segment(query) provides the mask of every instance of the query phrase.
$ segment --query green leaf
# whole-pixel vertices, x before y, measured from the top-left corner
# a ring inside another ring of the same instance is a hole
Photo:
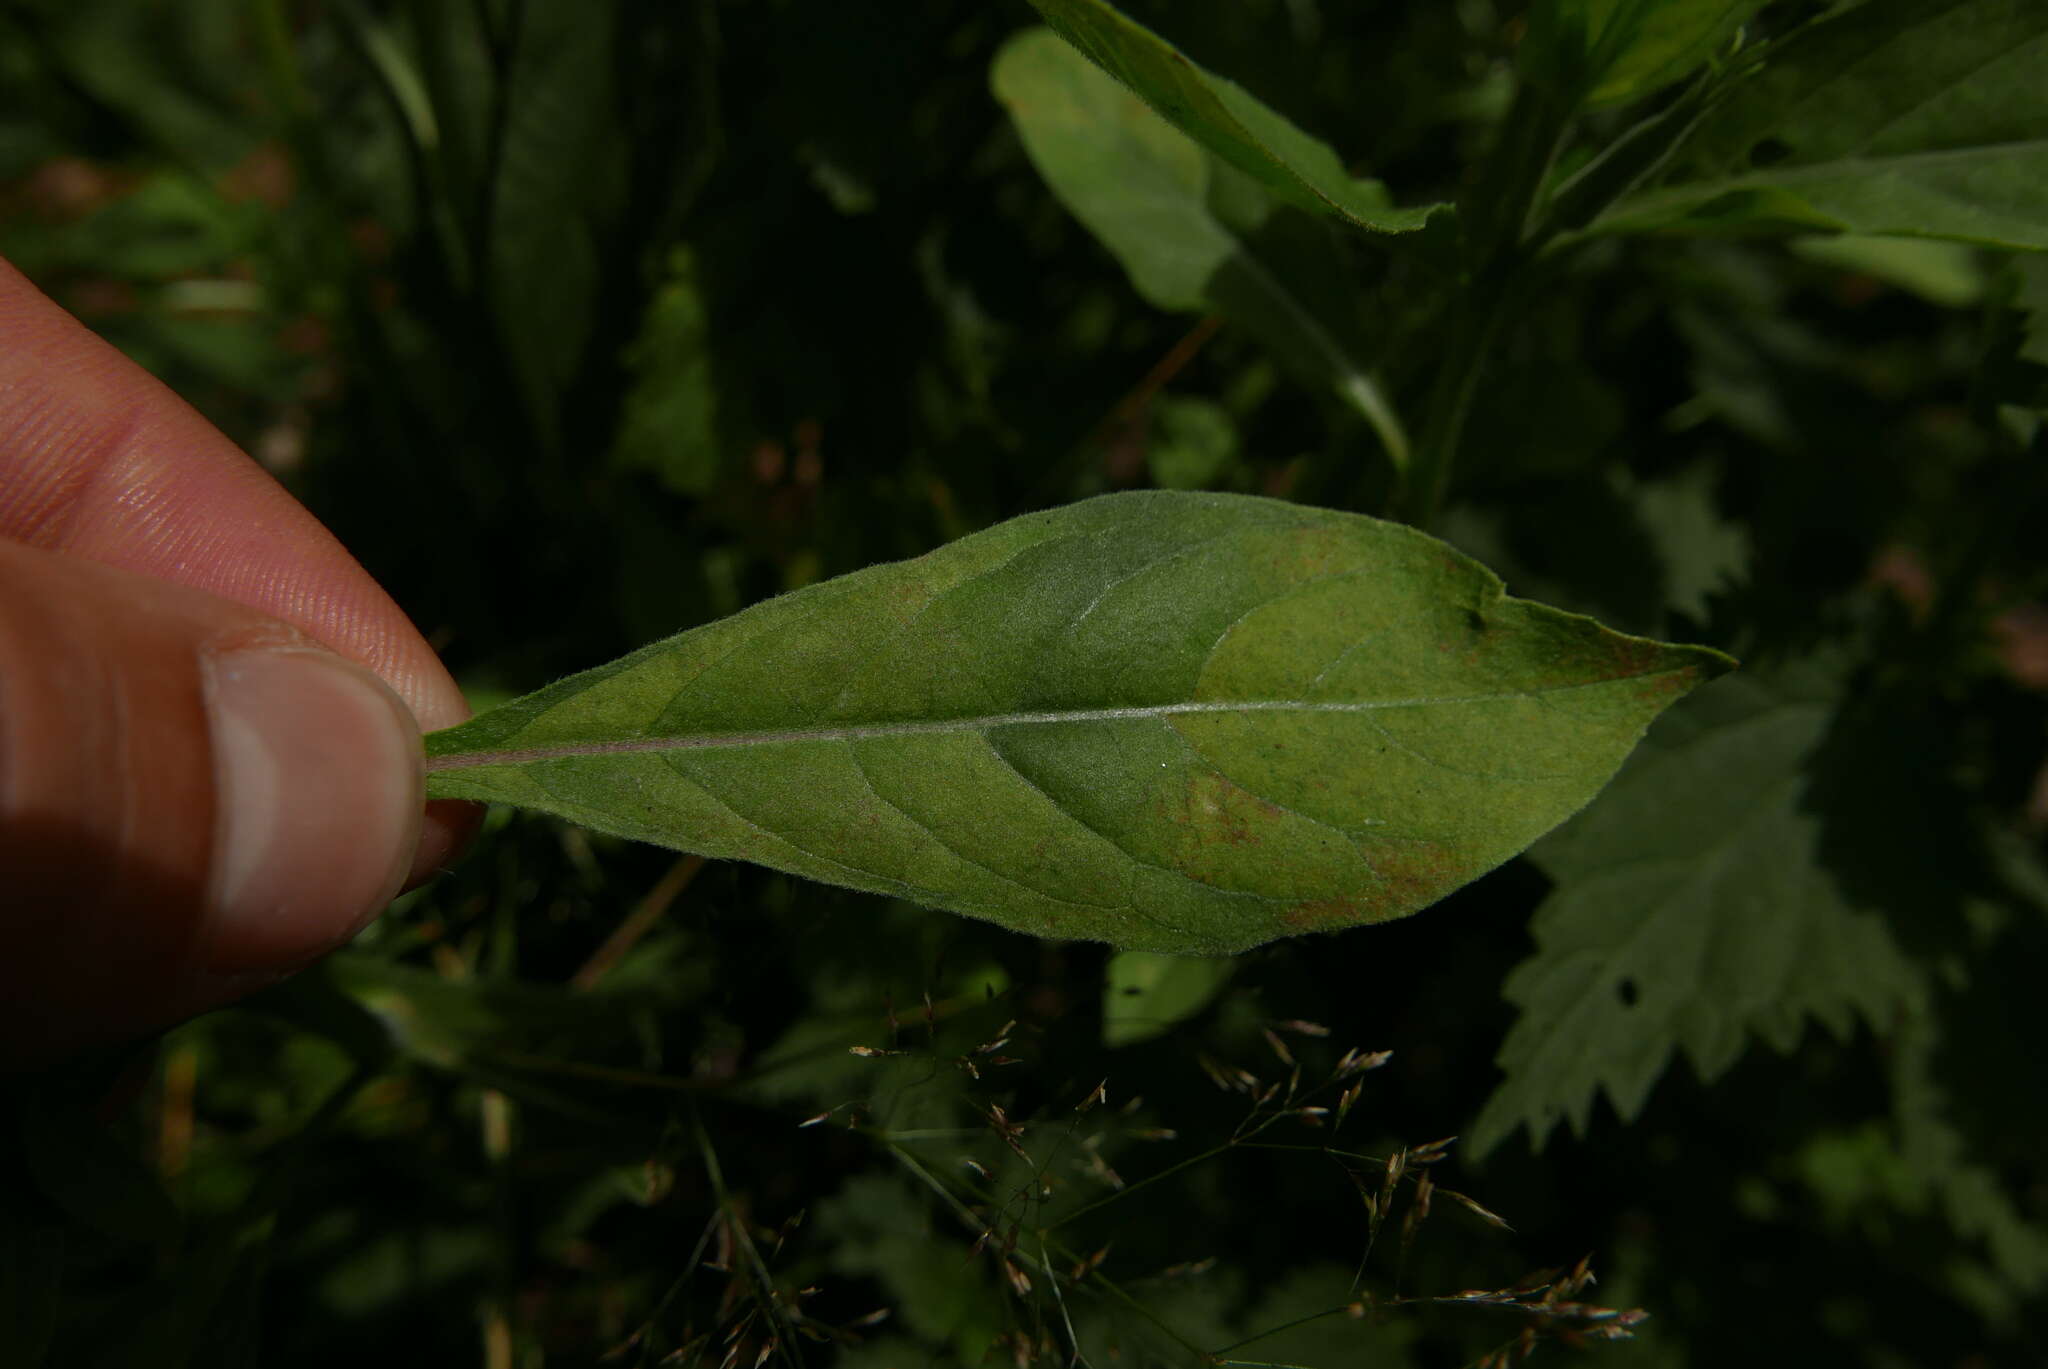
[[[1047,29],[1032,29],[1009,39],[991,67],[995,95],[1008,108],[1032,161],[1057,197],[1122,263],[1139,293],[1162,309],[1217,313],[1248,329],[1307,381],[1328,386],[1372,422],[1397,468],[1407,464],[1408,440],[1378,384],[1345,337],[1345,321],[1324,315],[1339,267],[1327,244],[1303,243],[1273,219],[1283,205],[1259,183],[1208,152]]]
[[[702,496],[716,485],[722,461],[718,430],[719,394],[713,362],[712,336],[695,253],[687,246],[677,246],[670,254],[667,276],[647,306],[638,337],[624,358],[635,379],[623,400],[613,458],[621,466],[651,470],[672,492]]]
[[[1510,598],[1486,569],[1412,529],[1364,517],[1232,495],[1146,492],[1109,496],[1003,523],[921,557],[812,586],[573,677],[427,740],[430,796],[519,803],[619,834],[944,907],[1030,933],[1168,952],[1223,955],[1290,933],[1333,929],[1410,914],[1498,864],[1583,804],[1612,773],[1656,712],[1730,663],[1718,653],[1613,634],[1590,620]]]
[[[1595,107],[1638,98],[1674,81],[1706,62],[1767,0],[1550,0],[1530,15],[1530,39],[1539,45],[1573,44],[1578,50],[1540,56],[1539,66],[1553,69],[1556,75],[1591,85],[1584,102]]]
[[[1331,147],[1308,135],[1234,83],[1201,68],[1168,43],[1102,0],[1031,0],[1053,30],[1132,91],[1184,133],[1285,200],[1306,209],[1335,216],[1357,228],[1376,233],[1402,233],[1419,229],[1445,205],[1395,209],[1380,182],[1351,177]]]
[[[1148,469],[1156,486],[1166,489],[1201,489],[1217,483],[1239,463],[1239,434],[1226,408],[1214,401],[1193,397],[1166,396],[1153,405],[1153,430],[1147,454]]]
[[[2010,266],[2018,279],[2013,306],[2026,316],[2026,334],[2019,351],[2020,358],[2048,366],[2048,256],[2026,255],[2014,258]]]
[[[1953,240],[2035,250],[2048,249],[2048,53],[2048,8],[2028,0],[1870,0],[1766,50],[1763,72],[1739,87],[1694,136],[1690,179],[1623,199],[1594,226],[1604,232],[1825,230]]]
[[[1715,505],[1711,469],[1696,464],[1665,480],[1640,484],[1633,492],[1633,505],[1664,567],[1664,606],[1702,620],[1708,615],[1710,596],[1740,578],[1748,568],[1753,551],[1746,526],[1726,520]]]
[[[1233,974],[1235,960],[1162,955],[1141,951],[1123,951],[1109,958],[1103,1000],[1103,1044],[1111,1048],[1154,1039],[1202,1010]]]
[[[1983,1247],[1997,1279],[1986,1312],[2004,1318],[2048,1287],[2048,1229],[2013,1199],[1997,1169],[1971,1153],[1969,1138],[1951,1119],[1952,1105],[1937,1068],[1936,1050],[1940,1033],[1939,1019],[1918,1003],[1899,1035],[1891,1064],[1897,1139],[1890,1152],[1896,1159],[1909,1210],[1935,1198],[1955,1235]]]
[[[1880,919],[1849,904],[1821,862],[1819,818],[1804,806],[1805,762],[1828,730],[1828,701],[1736,679],[1667,717],[1594,807],[1531,853],[1557,885],[1533,921],[1538,950],[1509,976],[1505,992],[1522,1011],[1498,1058],[1507,1076],[1487,1103],[1470,1135],[1482,1153],[1525,1124],[1539,1149],[1553,1125],[1565,1119],[1582,1135],[1601,1091],[1624,1121],[1638,1115],[1675,1050],[1683,1048],[1701,1079],[1712,1080],[1735,1062],[1753,1033],[1788,1051],[1811,1016],[1845,1036],[1858,1013],[1875,1023],[1918,991],[1918,976]]]
[[[1809,260],[1891,284],[1942,307],[1959,308],[1975,304],[1984,296],[1986,274],[1977,251],[1959,243],[1936,240],[1835,234],[1795,239],[1789,246],[1793,252]]]
[[[502,127],[494,131],[496,176],[488,188],[488,282],[503,341],[544,446],[562,440],[559,408],[593,334],[602,269],[601,228],[623,180],[622,145],[612,86],[614,37],[610,11],[561,0],[539,0],[513,10],[520,28],[502,90]]]

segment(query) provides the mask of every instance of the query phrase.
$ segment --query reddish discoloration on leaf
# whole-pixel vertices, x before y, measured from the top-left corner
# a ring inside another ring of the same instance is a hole
[[[1362,898],[1353,897],[1302,901],[1288,906],[1278,915],[1286,934],[1339,930],[1377,919],[1380,915]]]
[[[1468,862],[1460,861],[1452,851],[1434,842],[1415,841],[1398,843],[1376,844],[1368,854],[1374,869],[1384,882],[1379,897],[1381,918],[1404,915],[1426,906],[1470,879],[1474,873]]]
[[[1289,905],[1278,918],[1289,933],[1341,929],[1406,915],[1428,905],[1467,881],[1474,872],[1446,849],[1431,842],[1374,844],[1367,852],[1382,882],[1373,889],[1353,895],[1304,901]]]
[[[1177,817],[1189,831],[1203,841],[1217,841],[1233,846],[1256,845],[1264,838],[1259,829],[1281,818],[1283,809],[1241,788],[1217,772],[1205,768],[1190,771]]]

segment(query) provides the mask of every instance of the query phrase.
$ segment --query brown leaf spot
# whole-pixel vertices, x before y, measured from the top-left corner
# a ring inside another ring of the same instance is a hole
[[[1281,911],[1280,920],[1290,932],[1305,932],[1343,929],[1378,919],[1376,909],[1362,897],[1343,897],[1298,902]]]

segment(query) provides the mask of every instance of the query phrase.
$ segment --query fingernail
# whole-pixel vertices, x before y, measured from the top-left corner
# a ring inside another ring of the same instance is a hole
[[[293,968],[345,941],[394,898],[408,873],[418,841],[423,801],[423,766],[419,732],[403,702],[368,671],[327,653],[302,648],[228,653],[211,661],[209,701],[217,797],[208,962],[217,974]]]

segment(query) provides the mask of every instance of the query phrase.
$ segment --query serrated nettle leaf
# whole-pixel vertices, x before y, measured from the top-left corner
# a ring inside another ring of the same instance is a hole
[[[1689,168],[1681,181],[1624,198],[1593,226],[1599,232],[1823,230],[1934,238],[2033,250],[2048,249],[2048,79],[2048,7],[2031,0],[1871,0],[1801,31],[1766,51],[1762,72],[1741,84],[1693,136]]]
[[[1008,521],[916,559],[839,577],[654,645],[428,738],[428,794],[531,806],[606,831],[951,909],[1033,934],[1166,952],[1222,955],[1288,935],[1408,915],[1504,861],[1587,801],[1665,705],[1732,663],[1716,652],[1619,635],[1588,619],[1511,598],[1486,569],[1414,529],[1365,517],[1240,496],[1152,491],[1110,496]]]
[[[1602,1091],[1624,1121],[1635,1119],[1676,1051],[1683,1049],[1701,1079],[1712,1080],[1734,1063],[1753,1034],[1789,1051],[1811,1016],[1845,1036],[1858,1016],[1878,1024],[1920,992],[1919,976],[1880,918],[1851,905],[1822,863],[1820,817],[1805,806],[1806,764],[1827,731],[1833,705],[1825,698],[1737,679],[1667,716],[1597,803],[1531,853],[1558,886],[1535,915],[1536,952],[1510,975],[1504,991],[1522,1012],[1498,1055],[1504,1079],[1469,1132],[1474,1150],[1484,1152],[1524,1125],[1539,1148],[1554,1125],[1566,1120],[1582,1135]]]
[[[1149,104],[1176,128],[1286,201],[1378,234],[1416,231],[1447,205],[1396,208],[1379,181],[1351,177],[1331,147],[1307,134],[1234,83],[1201,68],[1168,43],[1102,0],[1031,0],[1053,30]]]
[[[1021,32],[1006,43],[991,66],[991,87],[1012,116],[1030,158],[1053,192],[1123,265],[1141,296],[1164,309],[1218,313],[1253,334],[1304,379],[1331,388],[1373,424],[1396,467],[1405,466],[1409,445],[1398,419],[1340,320],[1326,315],[1341,268],[1329,243],[1274,222],[1279,212],[1309,228],[1257,181],[1213,155],[1048,29]]]

